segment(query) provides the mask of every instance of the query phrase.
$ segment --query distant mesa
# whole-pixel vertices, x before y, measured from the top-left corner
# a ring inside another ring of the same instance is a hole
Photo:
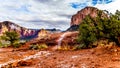
[[[24,27],[22,27],[12,22],[8,21],[3,21],[5,22],[0,22],[0,34],[1,36],[4,32],[9,31],[15,31],[19,33],[21,39],[30,39],[37,36],[37,35],[39,31],[39,30],[28,29]]]
[[[41,29],[30,29],[23,27],[20,26],[12,22],[8,21],[2,21],[4,22],[0,22],[0,36],[3,35],[4,32],[9,31],[15,31],[19,33],[21,39],[27,40],[35,38],[37,38],[39,35],[43,30]],[[54,29],[45,29],[46,31],[53,32],[60,32],[61,30],[53,28]]]

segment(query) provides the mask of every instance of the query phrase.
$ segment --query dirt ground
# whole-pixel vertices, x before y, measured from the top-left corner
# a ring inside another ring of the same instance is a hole
[[[0,62],[1,68],[120,68],[120,47],[109,48],[103,47],[98,47],[90,49],[85,49],[74,51],[61,51],[51,50],[47,51],[31,50],[21,50],[15,51],[11,49],[0,49]],[[31,55],[31,58],[24,60],[26,57],[30,57]],[[11,60],[15,62],[10,62]],[[18,59],[21,59],[19,62]],[[33,56],[35,57],[32,57]],[[8,63],[9,62],[11,63]]]

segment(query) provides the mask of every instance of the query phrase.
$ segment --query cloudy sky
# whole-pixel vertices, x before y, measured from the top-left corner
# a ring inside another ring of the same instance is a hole
[[[0,21],[11,21],[24,27],[29,28],[36,28],[38,29],[43,28],[47,29],[46,28],[52,29],[50,28],[55,28],[63,30],[65,30],[70,26],[70,22],[71,16],[77,12],[78,11],[87,6],[93,6],[103,10],[107,10],[113,13],[114,13],[116,9],[120,10],[119,3],[120,5],[120,0],[0,0]]]

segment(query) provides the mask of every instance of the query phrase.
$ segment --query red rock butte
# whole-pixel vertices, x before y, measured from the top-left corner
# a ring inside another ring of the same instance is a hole
[[[97,17],[97,14],[100,10],[94,7],[87,6],[89,7],[86,7],[79,11],[74,15],[72,16],[71,21],[71,26],[75,25],[79,25],[86,16],[89,15],[92,17]],[[102,15],[103,17],[107,17],[107,13],[106,15],[103,11]]]

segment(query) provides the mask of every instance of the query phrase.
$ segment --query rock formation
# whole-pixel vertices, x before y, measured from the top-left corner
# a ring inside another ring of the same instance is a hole
[[[28,29],[20,26],[9,21],[3,21],[5,22],[0,22],[0,37],[4,32],[9,31],[15,31],[20,35],[21,39],[28,39],[36,37],[39,31],[39,30]]]
[[[35,38],[40,39],[46,37],[48,33],[56,32],[60,32],[60,30],[58,29],[53,28],[55,29],[30,29],[23,27],[20,26],[16,24],[9,21],[3,21],[5,22],[0,22],[0,36],[3,35],[4,32],[9,31],[15,31],[19,34],[21,39],[29,40]]]
[[[72,16],[71,21],[70,25],[71,23],[71,25],[69,29],[67,30],[69,31],[73,30],[72,31],[77,29],[78,28],[77,25],[79,25],[86,16],[89,15],[94,18],[95,16],[96,18],[98,14],[96,14],[100,11],[102,11],[94,7],[86,7],[84,8],[76,13],[76,14]],[[102,13],[102,17],[107,17],[107,13],[106,15],[103,11]]]

